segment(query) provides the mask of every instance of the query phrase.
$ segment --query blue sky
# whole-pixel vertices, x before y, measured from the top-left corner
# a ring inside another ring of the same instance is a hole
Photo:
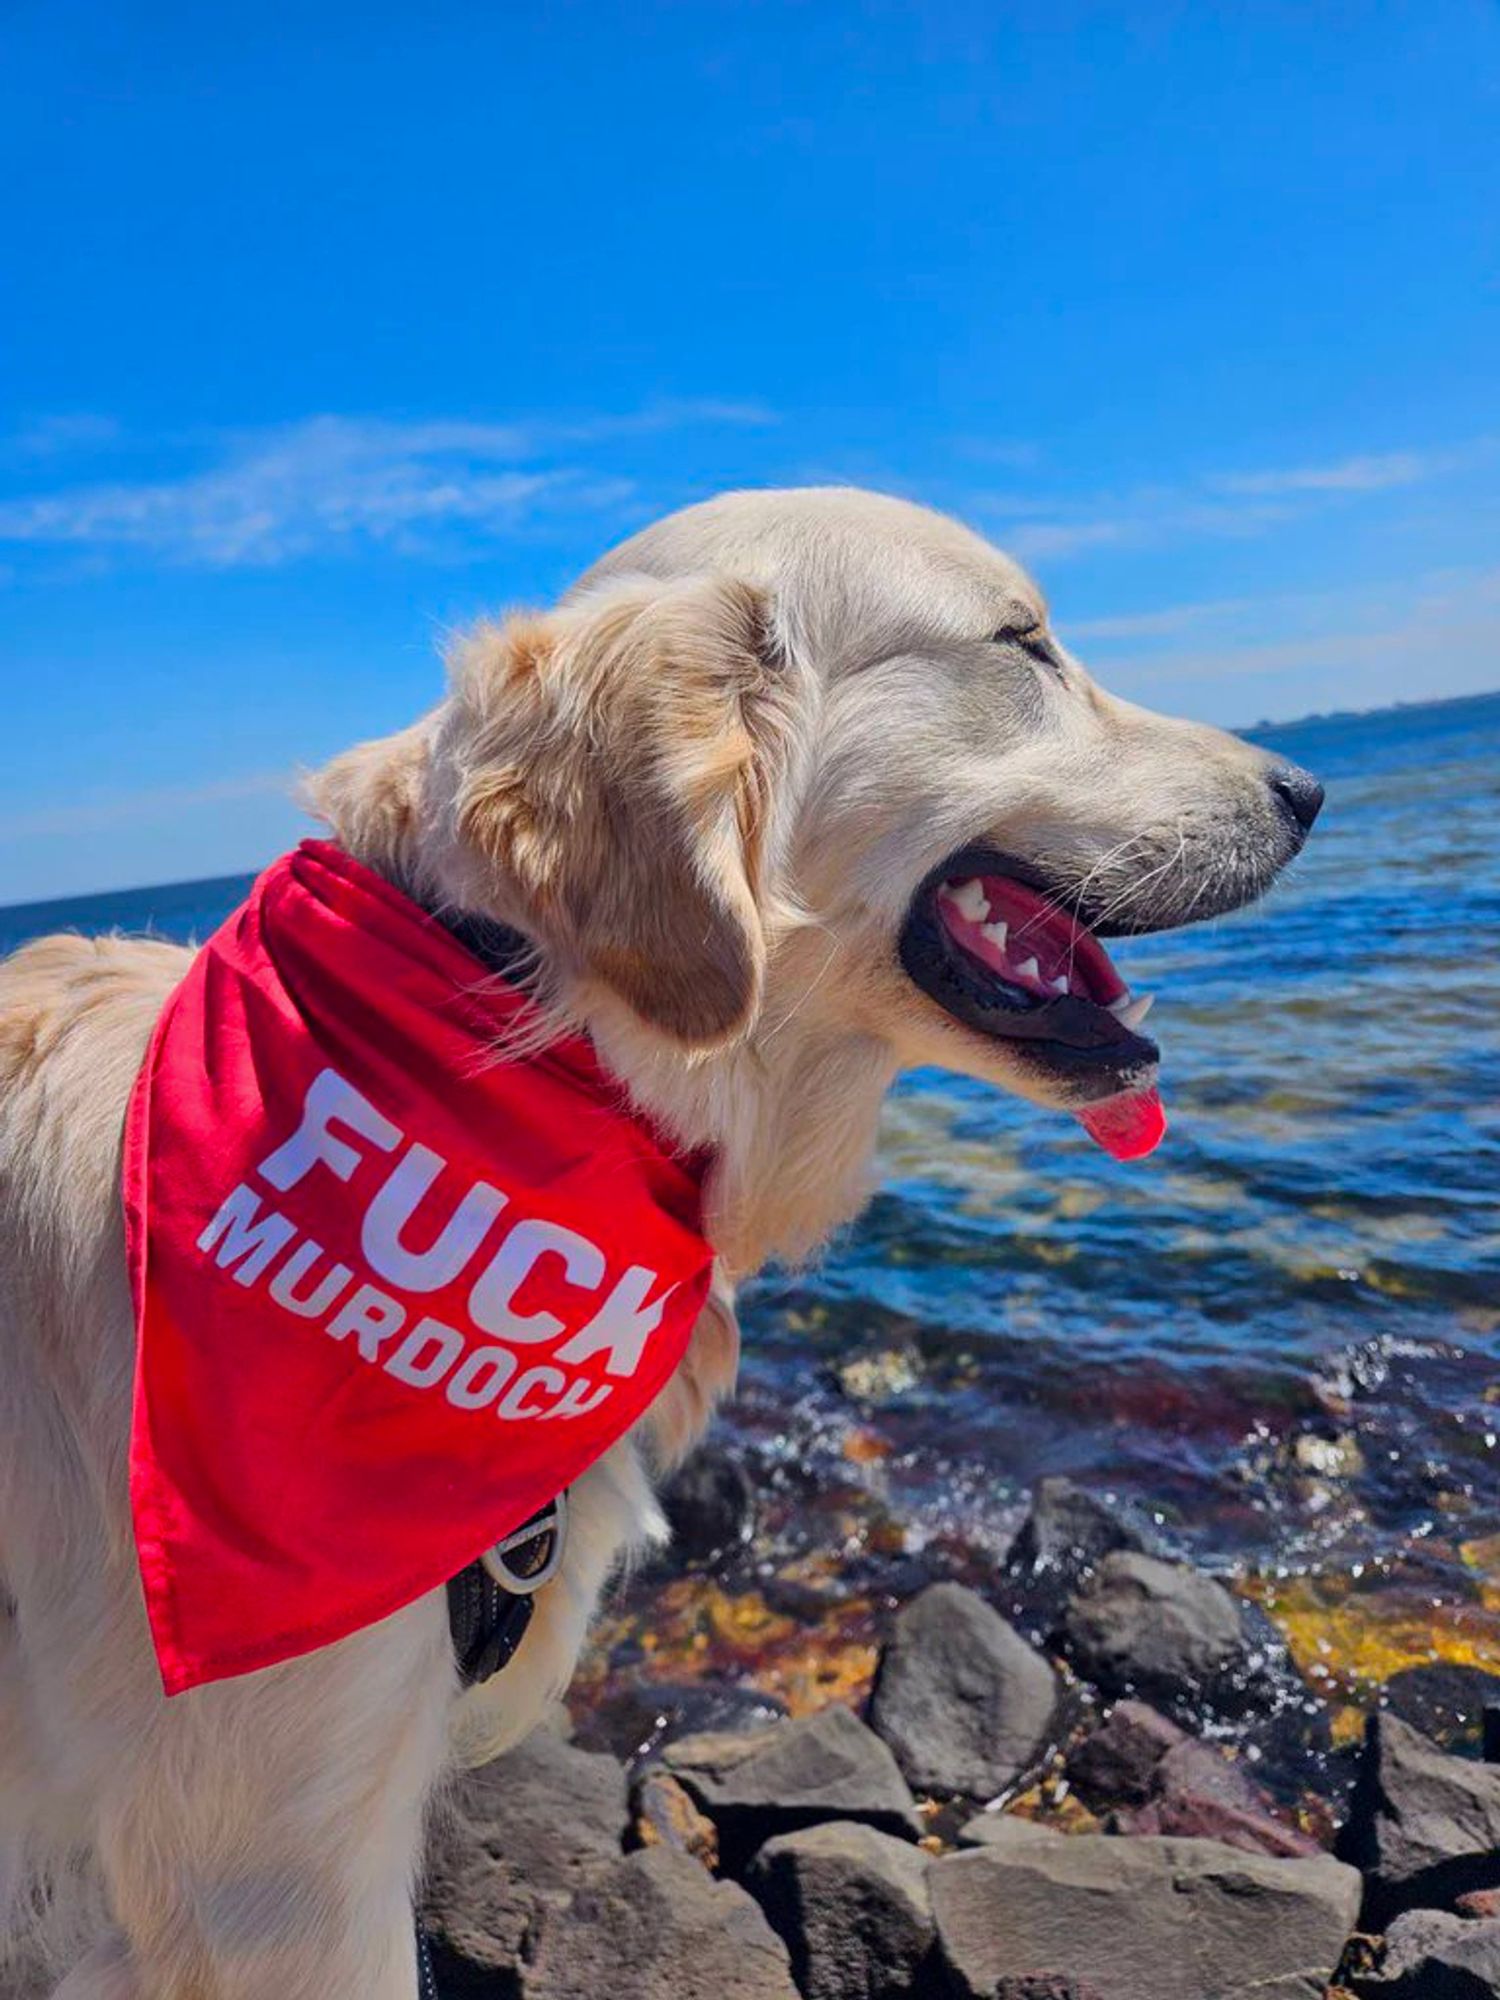
[[[401,723],[436,695],[443,635],[484,608],[545,600],[610,542],[658,512],[729,485],[853,479],[951,507],[1026,559],[1045,582],[1062,635],[1122,693],[1228,723],[1500,686],[1500,9],[1486,0],[1401,4],[843,5],[838,0],[604,4],[149,6],[19,0],[0,27],[0,150],[10,194],[0,221],[0,649],[8,726],[0,737],[0,902],[252,867],[296,834],[289,775],[351,740]]]

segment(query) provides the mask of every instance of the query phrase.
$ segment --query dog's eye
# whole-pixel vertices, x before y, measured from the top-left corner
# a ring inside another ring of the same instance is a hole
[[[991,635],[993,643],[1004,643],[1017,646],[1040,664],[1050,667],[1054,672],[1061,674],[1062,664],[1044,627],[1037,625],[1023,630],[1001,629]]]

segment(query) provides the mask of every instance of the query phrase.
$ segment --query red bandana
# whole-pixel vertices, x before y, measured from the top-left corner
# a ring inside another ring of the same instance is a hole
[[[131,1504],[148,1613],[167,1693],[272,1664],[341,1638],[440,1586],[574,1480],[643,1416],[682,1358],[710,1280],[712,1252],[700,1229],[700,1171],[670,1156],[580,1039],[518,1062],[498,1059],[493,1046],[531,1007],[400,892],[329,844],[310,841],[262,875],[244,906],[206,943],[164,1009],[131,1101],[125,1137],[124,1193],[138,1348],[131,1456]]]

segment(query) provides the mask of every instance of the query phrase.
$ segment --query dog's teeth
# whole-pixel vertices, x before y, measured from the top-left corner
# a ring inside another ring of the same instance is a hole
[[[1016,969],[1019,976],[1024,979],[1028,978],[1040,981],[1039,967],[1036,958],[1032,957],[1019,965]]]
[[[1059,975],[1051,981],[1053,992],[1060,994],[1066,993],[1070,990],[1067,975]]]
[[[981,925],[989,918],[989,906],[981,882],[976,878],[971,878],[961,883],[945,885],[945,891],[961,915],[970,922]]]
[[[1008,924],[1002,920],[984,924],[981,928],[981,935],[1003,952],[1006,945],[1008,936]]]
[[[1149,1012],[1154,1002],[1154,995],[1148,994],[1130,1000],[1122,1007],[1117,1008],[1117,1014],[1123,1025],[1132,1030],[1138,1028]]]

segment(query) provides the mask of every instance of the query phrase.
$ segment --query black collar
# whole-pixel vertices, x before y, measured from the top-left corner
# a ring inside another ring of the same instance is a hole
[[[431,911],[432,917],[489,970],[509,979],[520,979],[535,959],[535,947],[522,933],[481,914],[463,912],[451,913]]]
[[[561,1559],[566,1531],[566,1497],[565,1493],[533,1515],[529,1521],[447,1582],[450,1633],[459,1677],[465,1688],[488,1679],[510,1662],[532,1620],[534,1592],[555,1573]],[[430,911],[431,916],[488,970],[519,982],[536,957],[532,943],[521,933],[480,913]]]
[[[530,1624],[536,1592],[557,1574],[566,1546],[567,1496],[563,1494],[540,1509],[518,1529],[502,1539],[447,1583],[450,1632],[459,1676],[465,1688],[487,1679],[508,1665]]]

